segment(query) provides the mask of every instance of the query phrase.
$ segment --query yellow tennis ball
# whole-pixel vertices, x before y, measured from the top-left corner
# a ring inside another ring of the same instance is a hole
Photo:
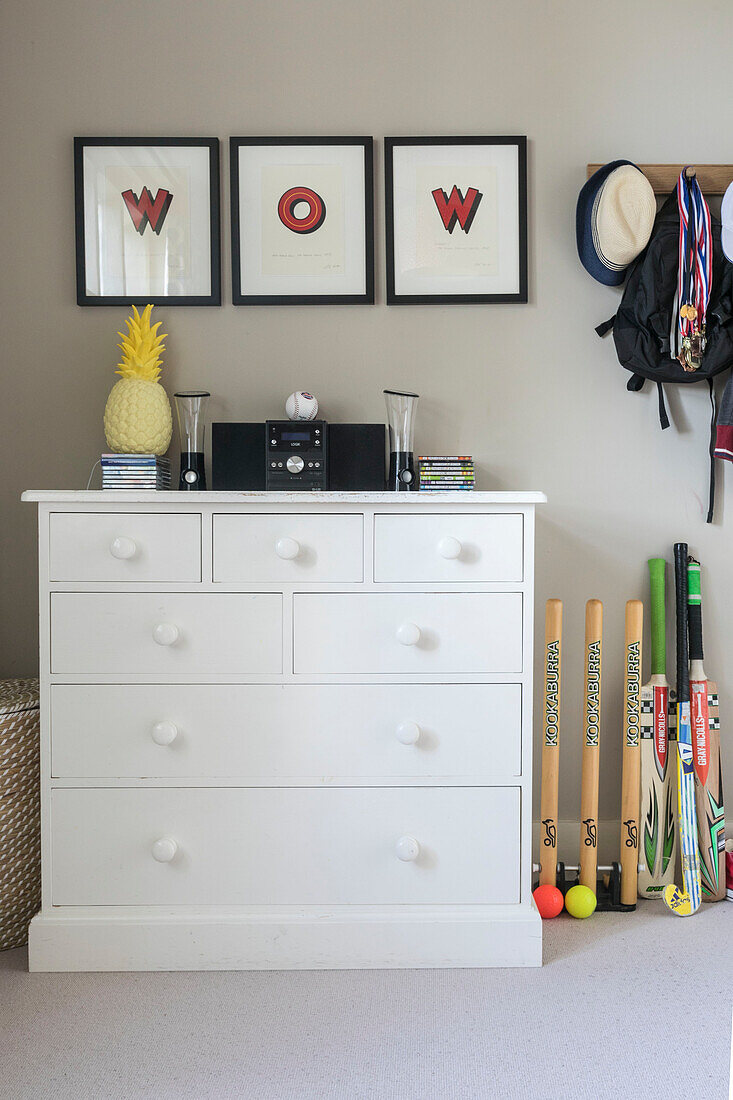
[[[565,907],[568,913],[574,917],[580,919],[586,918],[592,914],[596,907],[596,897],[591,889],[583,885],[576,885],[567,891],[565,898]]]

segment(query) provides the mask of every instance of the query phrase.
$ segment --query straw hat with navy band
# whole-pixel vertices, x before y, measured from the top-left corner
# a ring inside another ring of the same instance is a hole
[[[656,203],[653,190],[647,178],[636,165],[626,160],[618,160],[606,164],[589,179],[580,192],[576,213],[576,229],[578,253],[583,266],[597,280],[606,285],[615,286],[623,283],[628,266],[645,248],[650,238],[656,214]]]

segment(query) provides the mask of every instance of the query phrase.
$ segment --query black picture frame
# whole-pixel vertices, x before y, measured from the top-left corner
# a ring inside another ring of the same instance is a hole
[[[220,143],[218,138],[200,137],[74,137],[74,150],[76,261],[77,305],[82,306],[124,306],[142,303],[169,306],[221,306],[221,224],[220,181]],[[210,244],[210,293],[199,295],[105,295],[89,294],[86,267],[86,237],[84,195],[84,149],[91,146],[130,147],[146,147],[207,148],[209,152],[209,222]]]
[[[374,193],[373,138],[369,137],[230,137],[231,256],[232,264],[232,300],[235,305],[340,305],[375,304],[374,260]],[[239,201],[240,192],[239,153],[241,148],[251,146],[360,146],[364,149],[364,293],[352,294],[301,294],[245,294],[242,290],[242,274],[240,262],[242,246]]]
[[[420,137],[385,137],[385,214],[387,305],[412,304],[528,303],[527,222],[527,136],[474,136]],[[518,267],[518,290],[504,293],[454,293],[406,294],[396,292],[395,251],[394,151],[396,146],[432,146],[457,145],[515,146],[517,150],[517,193],[518,209],[517,232]]]

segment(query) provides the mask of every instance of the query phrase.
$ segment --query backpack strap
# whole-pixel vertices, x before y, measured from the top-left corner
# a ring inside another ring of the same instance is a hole
[[[717,420],[717,405],[713,379],[709,376],[708,381],[711,404],[712,409],[709,450],[710,459],[709,492],[708,511],[706,519],[706,523],[711,524],[713,520],[715,493],[715,455]]]
[[[616,315],[615,314],[606,321],[598,325],[595,329],[598,336],[602,338],[606,336],[612,329],[616,319]]]
[[[658,390],[658,408],[660,424],[662,430],[666,429],[671,425],[667,413],[663,388],[661,381],[656,382]],[[639,392],[643,387],[645,382],[645,378],[638,374],[632,374],[627,383],[627,390],[631,392]]]
[[[657,382],[658,394],[658,407],[660,423],[662,430],[667,429],[670,425],[665,403],[663,387],[662,382]]]

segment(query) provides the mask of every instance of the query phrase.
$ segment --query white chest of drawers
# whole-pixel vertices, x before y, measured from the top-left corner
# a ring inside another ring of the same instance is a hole
[[[531,900],[531,749],[534,506],[545,499],[540,493],[421,494],[28,492],[23,499],[38,502],[41,630],[43,907],[31,924],[29,962],[32,970],[230,969],[538,965],[541,961],[541,922]]]

